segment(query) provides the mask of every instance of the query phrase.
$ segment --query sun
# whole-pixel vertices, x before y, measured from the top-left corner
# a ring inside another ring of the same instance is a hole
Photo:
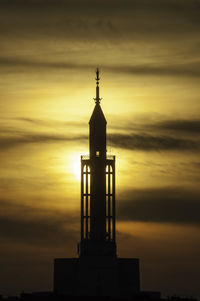
[[[73,182],[77,181],[80,182],[81,178],[81,162],[80,157],[81,159],[81,154],[78,152],[72,153],[74,152],[67,152],[67,154],[64,150],[61,155],[60,153],[59,159],[60,157],[60,164],[59,168],[65,175],[65,177],[67,173],[69,178],[68,180]]]
[[[80,176],[81,171],[81,167],[80,156],[76,155],[75,155],[70,158],[71,160],[70,164],[72,169],[72,174],[75,176],[76,180],[80,181],[81,175]]]

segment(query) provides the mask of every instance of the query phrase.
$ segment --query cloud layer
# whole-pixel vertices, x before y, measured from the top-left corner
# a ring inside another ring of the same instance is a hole
[[[186,139],[176,138],[168,136],[160,135],[155,136],[146,134],[136,134],[132,133],[128,134],[116,134],[118,133],[110,135],[110,143],[111,145],[116,147],[123,148],[131,150],[154,151],[186,151],[188,150],[195,151],[199,150],[200,145],[199,142],[193,141],[190,139]]]
[[[139,64],[129,66],[120,64],[121,65],[105,65],[101,63],[101,67],[104,71],[108,71],[114,73],[135,75],[158,76],[162,76],[185,77],[192,77],[196,78],[200,77],[200,62],[191,63],[187,63],[175,64],[161,64],[149,63],[141,65]],[[45,60],[27,59],[19,57],[0,57],[0,68],[7,68],[7,71],[11,72],[33,72],[44,71],[48,72],[49,69],[64,70],[91,70],[96,68],[96,63],[91,64],[77,63],[65,61],[60,61],[53,60],[49,61]]]
[[[173,223],[182,224],[188,224],[200,226],[200,218],[199,214],[200,206],[200,191],[188,190],[182,188],[176,187],[167,187],[165,188],[157,188],[127,191],[124,192],[124,199],[123,197],[123,192],[119,200],[118,216],[120,220],[127,221],[159,222]]]
[[[65,212],[61,213],[56,210],[46,210],[39,208],[35,208],[30,206],[14,203],[8,200],[2,199],[0,201],[0,206],[1,212],[5,213],[0,215],[0,235],[2,240],[19,243],[38,245],[46,245],[63,244],[67,244],[74,239],[78,235],[78,231],[76,230],[79,219],[79,214],[72,212]],[[37,199],[36,202],[37,205]]]
[[[129,150],[150,151],[198,151],[200,148],[200,141],[198,135],[200,131],[200,120],[167,120],[167,121],[151,123],[143,123],[141,127],[133,125],[128,125],[126,133],[123,132],[126,130],[126,124],[113,133],[108,134],[108,144],[115,147]],[[60,143],[58,142],[88,141],[88,135],[79,134],[68,131],[68,127],[77,128],[84,124],[80,123],[72,122],[67,123],[63,122],[37,120],[29,118],[21,118],[15,119],[20,122],[24,122],[41,125],[45,125],[49,130],[49,132],[45,132],[37,131],[33,132],[28,130],[23,131],[19,128],[12,128],[3,123],[1,126],[2,133],[0,136],[0,149],[14,148],[21,145],[33,143]],[[53,126],[59,128],[61,125],[66,128],[66,132],[70,132],[70,134],[61,134],[59,133],[51,134],[51,129]],[[183,137],[179,135],[180,131],[183,135]]]

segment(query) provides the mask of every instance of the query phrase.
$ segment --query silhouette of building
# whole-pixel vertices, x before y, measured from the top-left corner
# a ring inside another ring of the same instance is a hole
[[[54,262],[54,292],[61,295],[84,296],[94,296],[129,297],[138,293],[140,289],[139,270],[139,259],[133,258],[118,258],[116,252],[115,217],[115,156],[108,156],[106,142],[106,129],[107,123],[100,105],[101,99],[99,93],[99,71],[97,68],[96,75],[96,90],[95,107],[89,122],[89,157],[81,156],[81,240],[78,246],[78,258],[56,258]]]

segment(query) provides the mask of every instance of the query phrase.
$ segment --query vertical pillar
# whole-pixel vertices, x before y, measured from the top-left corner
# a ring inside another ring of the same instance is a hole
[[[113,164],[112,169],[113,173],[112,180],[113,181],[112,184],[112,221],[113,223],[112,230],[113,234],[112,232],[112,238],[115,243],[115,217],[116,213],[115,206],[115,155],[114,157],[113,163],[112,166]]]
[[[86,184],[85,182],[86,187],[85,196],[85,204],[86,202],[85,207],[86,207],[85,210],[85,218],[86,230],[86,234],[85,235],[87,240],[88,238],[88,165],[86,165],[85,172],[85,178]]]
[[[112,159],[107,159],[106,162],[106,209],[107,207],[106,216],[106,222],[107,236],[107,240],[110,241],[115,242],[115,158],[113,155]]]
[[[89,235],[90,215],[89,213],[90,201],[90,160],[84,160],[83,156],[81,156],[81,241],[84,239],[89,239]]]
[[[111,213],[110,209],[111,205],[110,207],[111,203],[110,205],[111,201],[111,197],[110,184],[111,173],[109,172],[111,172],[110,167],[110,163],[108,166],[108,199],[107,197],[108,205],[108,215],[107,219],[108,223],[108,238],[110,241],[111,237]]]
[[[83,193],[84,191],[84,180],[83,169],[84,167],[82,158],[83,158],[81,155],[81,241],[83,240],[84,236],[84,197]]]

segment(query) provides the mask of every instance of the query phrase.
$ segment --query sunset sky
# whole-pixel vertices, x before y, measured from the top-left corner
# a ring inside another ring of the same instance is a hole
[[[117,252],[120,257],[140,257],[141,289],[161,291],[164,296],[175,294],[200,297],[199,281],[200,277],[200,0],[4,0],[0,1],[0,227],[0,294],[9,295],[24,292],[52,290],[53,259],[57,257],[77,257],[76,248],[80,238],[80,156],[88,153],[88,122],[94,107],[95,87],[95,68],[100,67],[100,87],[101,105],[107,120],[108,130],[108,154],[116,154]]]

